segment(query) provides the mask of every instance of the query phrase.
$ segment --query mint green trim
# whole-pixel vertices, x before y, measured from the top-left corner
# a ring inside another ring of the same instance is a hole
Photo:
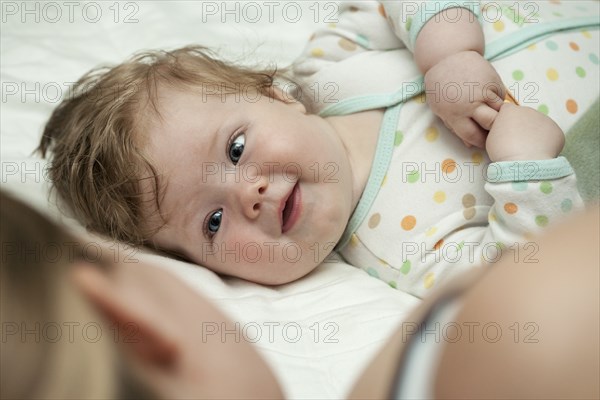
[[[547,160],[515,161],[509,161],[497,162],[489,164],[486,173],[486,180],[492,183],[516,181],[532,181],[554,179],[565,177],[574,173],[570,164],[565,157],[561,156],[556,158]]]
[[[367,185],[352,215],[340,240],[336,246],[335,250],[340,250],[348,243],[352,235],[361,224],[371,208],[373,202],[377,195],[390,164],[394,146],[395,135],[397,128],[402,102],[393,107],[388,108],[385,113],[379,133],[378,141],[372,167],[367,181]]]
[[[423,77],[419,76],[408,82],[403,84],[401,89],[393,93],[358,96],[346,99],[321,111],[319,116],[345,115],[366,110],[387,107],[380,131],[374,162],[365,189],[335,250],[340,250],[347,245],[352,235],[366,217],[380,188],[388,168],[394,148],[393,144],[401,107],[405,101],[423,92]],[[568,161],[563,156],[550,160],[502,162],[488,164],[487,182],[497,182],[521,180],[534,180],[557,179],[572,174],[573,170]],[[489,44],[485,54],[485,59],[492,60],[507,56],[515,52],[509,47],[514,46],[518,50],[542,39],[546,36],[559,30],[565,31],[586,28],[598,29],[600,25],[600,16],[591,17],[552,22],[543,25],[523,29]]]
[[[423,92],[424,83],[422,75],[408,82],[403,83],[401,89],[396,92],[384,94],[363,95],[349,98],[325,108],[318,114],[322,117],[327,117],[337,115],[346,115],[362,111],[373,109],[390,107],[406,101],[415,96]]]
[[[586,28],[593,28],[598,29],[600,25],[600,15],[583,17],[564,20],[559,20],[531,26],[512,33],[487,45],[484,57],[489,60],[493,60],[505,57],[541,39],[551,33],[556,33],[560,31],[565,31]]]
[[[472,12],[479,20],[480,10],[478,1],[468,0],[440,0],[436,1],[421,2],[417,13],[410,24],[409,37],[410,48],[414,49],[417,37],[424,25],[432,18],[439,13],[450,8],[465,8]],[[429,8],[433,5],[433,9]]]
[[[588,28],[600,29],[600,16],[589,17],[549,22],[541,25],[531,26],[510,34],[491,43],[486,46],[485,59],[494,60],[505,57],[530,45],[559,30],[564,31]],[[403,83],[401,89],[393,93],[366,95],[345,99],[324,109],[319,114],[322,118],[334,115],[345,115],[366,110],[391,106],[409,99],[422,93],[424,89],[423,76],[417,76],[409,82]]]

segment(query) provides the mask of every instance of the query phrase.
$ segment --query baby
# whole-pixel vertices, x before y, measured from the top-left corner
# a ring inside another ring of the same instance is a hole
[[[497,256],[489,254],[490,243],[496,252],[523,240],[581,204],[570,163],[558,155],[565,141],[561,128],[541,111],[504,103],[506,81],[483,56],[485,23],[476,2],[435,2],[436,13],[417,11],[407,18],[407,3],[348,2],[341,6],[338,25],[317,33],[294,68],[295,77],[305,89],[297,99],[278,87],[275,71],[255,71],[220,61],[200,46],[141,54],[114,68],[90,72],[79,81],[73,96],[64,100],[48,122],[40,146],[42,153],[53,150],[51,176],[61,197],[91,229],[129,243],[148,245],[177,255],[221,273],[264,284],[283,284],[307,275],[335,248],[352,264],[402,290],[421,296],[445,277]],[[306,87],[331,73],[337,89],[338,102],[330,106],[326,97],[308,98]],[[423,73],[428,105],[406,83],[419,84],[418,73]],[[362,74],[361,80],[341,71],[354,68]],[[496,46],[489,60],[510,50]],[[518,43],[532,42],[524,27]],[[381,74],[392,67],[395,75]],[[475,90],[449,90],[458,86]]]

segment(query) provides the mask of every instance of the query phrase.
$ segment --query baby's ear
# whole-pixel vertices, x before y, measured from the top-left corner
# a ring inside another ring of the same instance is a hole
[[[300,113],[306,114],[306,107],[289,93],[278,88],[279,87],[272,86],[268,89],[269,96],[274,99],[278,100],[288,105],[297,109]]]

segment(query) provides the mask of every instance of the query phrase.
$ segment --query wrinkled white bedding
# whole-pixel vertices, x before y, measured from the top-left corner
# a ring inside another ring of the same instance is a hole
[[[1,63],[2,98],[1,107],[1,137],[2,189],[13,192],[51,215],[60,216],[53,204],[47,201],[48,187],[44,173],[44,161],[31,154],[38,142],[45,122],[71,84],[89,69],[102,64],[119,62],[134,52],[150,48],[173,48],[196,42],[214,48],[226,57],[251,61],[276,61],[281,66],[287,65],[297,56],[316,25],[315,20],[322,25],[333,11],[334,2],[273,2],[268,6],[260,2],[210,2],[192,1],[170,2],[75,2],[68,6],[61,2],[9,2],[2,2]],[[157,255],[132,253],[132,258],[156,263],[169,269],[212,299],[240,325],[248,340],[255,343],[275,372],[289,398],[339,398],[345,395],[360,372],[418,300],[390,288],[385,284],[338,260],[323,264],[305,279],[284,286],[266,287],[232,278],[222,278],[203,268]],[[234,334],[226,334],[223,340],[235,340]],[[207,335],[215,326],[207,326]]]

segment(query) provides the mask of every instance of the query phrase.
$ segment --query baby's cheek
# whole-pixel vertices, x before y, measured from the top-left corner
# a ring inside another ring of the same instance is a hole
[[[320,217],[313,219],[312,234],[313,238],[312,245],[318,245],[323,248],[330,244],[339,240],[346,226],[351,214],[349,198],[336,198],[332,196],[333,198],[322,202],[316,206]]]

